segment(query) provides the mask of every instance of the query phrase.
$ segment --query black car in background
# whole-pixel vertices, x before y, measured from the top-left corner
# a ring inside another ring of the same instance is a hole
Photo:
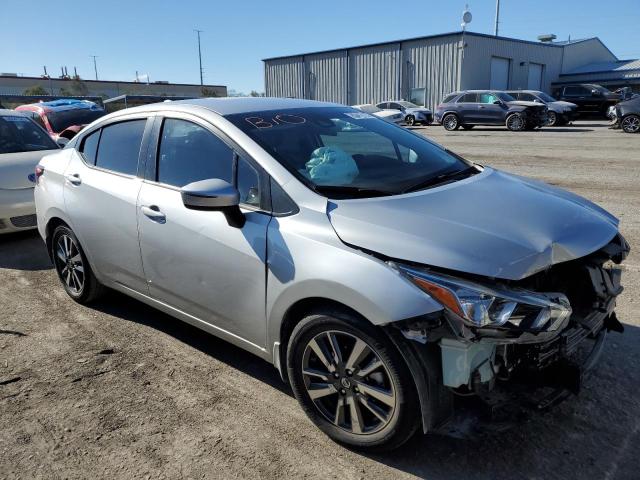
[[[517,100],[533,102],[544,104],[547,106],[548,126],[554,126],[565,125],[573,121],[577,116],[577,105],[571,102],[559,101],[544,92],[535,90],[507,90],[506,92]]]
[[[547,122],[547,108],[546,104],[527,101],[518,101],[505,92],[492,90],[470,90],[451,93],[446,96],[442,103],[438,105],[435,115],[435,120],[440,123],[448,130],[456,130],[460,127],[467,130],[476,125],[505,125],[509,130],[514,131],[530,130],[544,126]]]
[[[612,92],[606,88],[595,84],[572,84],[555,87],[552,92],[552,96],[559,100],[569,102],[576,104],[578,113],[585,115],[591,115],[606,118],[608,108],[623,99],[622,94]]]
[[[640,133],[640,97],[633,97],[635,98],[618,103],[615,108],[616,110],[616,117],[620,126],[625,133]]]

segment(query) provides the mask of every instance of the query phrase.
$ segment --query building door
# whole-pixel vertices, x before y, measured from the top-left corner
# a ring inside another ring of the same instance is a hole
[[[499,57],[491,57],[491,64],[490,89],[495,90],[505,90],[509,88],[510,59]]]
[[[539,91],[542,90],[543,66],[542,64],[530,63],[528,70],[528,77],[527,88],[530,90],[535,90]]]

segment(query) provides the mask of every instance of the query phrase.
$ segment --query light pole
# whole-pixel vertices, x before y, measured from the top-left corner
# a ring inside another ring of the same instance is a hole
[[[500,0],[496,0],[496,6],[495,21],[494,36],[498,36],[499,30],[499,25],[500,5]]]
[[[97,63],[96,60],[97,56],[93,55],[91,55],[89,56],[93,58],[94,68],[95,76],[95,80],[99,80],[98,79]]]
[[[196,29],[194,30],[197,34],[198,44],[199,66],[200,72],[200,83],[202,87],[203,85],[203,73],[201,55],[201,48],[200,33],[204,31]]]

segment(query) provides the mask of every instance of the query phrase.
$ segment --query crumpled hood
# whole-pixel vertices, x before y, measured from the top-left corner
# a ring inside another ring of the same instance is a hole
[[[517,105],[531,107],[542,107],[546,106],[544,104],[531,101],[525,101],[518,100],[514,101],[506,102],[510,105]]]
[[[29,180],[28,176],[34,172],[36,166],[44,155],[58,152],[60,150],[41,150],[34,151],[0,154],[0,189],[17,189],[30,188],[34,187],[34,183]]]
[[[525,278],[552,265],[584,256],[606,245],[617,233],[618,220],[600,207],[576,195],[540,182],[486,168],[483,172],[463,180],[438,187],[404,195],[350,200],[330,200],[328,208],[330,220],[338,236],[345,243],[397,259],[474,274],[512,280]]]

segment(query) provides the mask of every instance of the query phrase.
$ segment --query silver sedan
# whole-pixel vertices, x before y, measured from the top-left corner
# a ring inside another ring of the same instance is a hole
[[[476,165],[420,136],[360,110],[334,104],[291,99],[239,98],[179,101],[127,109],[103,117],[80,132],[64,149],[41,160],[35,195],[39,228],[67,295],[83,304],[97,300],[110,287],[244,348],[275,365],[311,420],[335,441],[362,448],[397,448],[417,430],[434,431],[456,418],[457,396],[473,397],[480,403],[516,397],[508,392],[553,386],[552,396],[530,395],[528,404],[549,405],[569,391],[576,392],[585,370],[594,365],[607,331],[621,329],[613,310],[621,289],[619,264],[630,250],[618,231],[618,219],[587,200],[542,183]]]
[[[15,111],[0,109],[0,234],[36,228],[35,203],[34,205],[35,167],[43,156],[59,148],[44,130],[24,114]]]

